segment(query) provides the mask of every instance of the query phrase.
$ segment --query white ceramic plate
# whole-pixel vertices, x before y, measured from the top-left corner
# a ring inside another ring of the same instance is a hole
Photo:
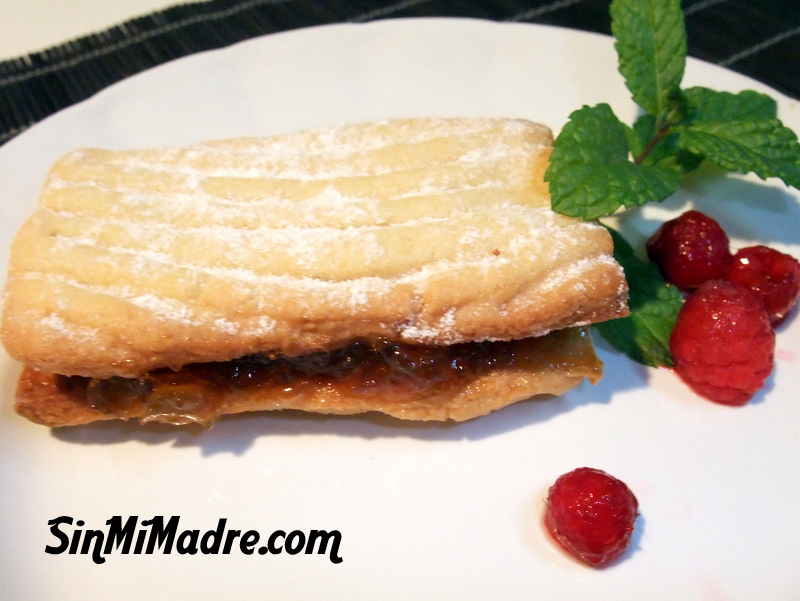
[[[4,598],[21,600],[298,599],[595,599],[786,599],[800,596],[800,518],[799,318],[778,333],[776,370],[765,391],[744,408],[730,409],[693,397],[670,372],[645,369],[599,345],[608,373],[598,386],[585,385],[559,399],[523,403],[462,425],[417,425],[370,417],[341,418],[272,414],[228,418],[200,435],[163,428],[111,424],[54,431],[30,424],[12,413],[11,400],[19,365],[0,355],[0,470],[0,577]],[[44,122],[0,148],[2,207],[0,265],[4,272],[11,237],[33,205],[48,167],[60,154],[82,145],[121,148],[183,143],[227,136],[269,134],[345,122],[404,116],[457,115],[529,117],[559,130],[572,110],[606,100],[626,121],[636,114],[619,75],[610,38],[530,25],[434,19],[323,27],[270,36],[168,64],[132,78]],[[46,545],[59,545],[47,522],[62,515],[85,521],[85,529],[103,529],[112,516],[148,518],[180,516],[180,529],[212,530],[226,517],[228,528],[261,532],[325,529],[342,533],[341,563],[333,564],[327,555],[243,555],[236,546],[229,555],[110,554],[100,566],[87,555],[45,554]],[[551,544],[540,523],[546,491],[557,476],[583,464],[603,469],[626,481],[639,497],[641,513],[632,547],[622,561],[600,572],[575,563]],[[708,174],[691,179],[684,191],[664,205],[637,213],[624,226],[634,238],[652,231],[660,219],[691,204],[716,214],[738,245],[758,239],[800,256],[800,206],[797,193],[780,184]],[[722,69],[691,60],[685,82],[734,91],[765,87]],[[776,94],[784,122],[800,131],[798,104]]]

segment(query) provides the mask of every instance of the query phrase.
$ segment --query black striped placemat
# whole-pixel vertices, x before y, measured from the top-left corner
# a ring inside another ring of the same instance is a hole
[[[392,2],[297,0],[215,0],[177,6],[123,23],[106,30],[36,53],[0,63],[0,145],[47,116],[88,97],[111,84],[149,68],[197,52],[219,48],[256,36],[304,27],[341,22],[367,22],[375,19],[442,16],[539,23],[609,33],[608,0],[486,0],[404,0]],[[800,0],[684,0],[691,55],[751,76],[792,97],[800,99]]]

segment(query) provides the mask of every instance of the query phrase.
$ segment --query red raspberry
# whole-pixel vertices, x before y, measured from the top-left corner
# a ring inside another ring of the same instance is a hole
[[[750,289],[763,303],[773,327],[780,325],[795,304],[800,294],[800,263],[793,257],[771,248],[759,245],[742,249],[735,254],[725,274],[725,279]]]
[[[629,545],[638,511],[638,501],[628,487],[621,481],[600,470],[584,467],[560,476],[549,490],[544,520],[545,526],[553,538],[571,555],[594,567],[602,567],[621,555]]]
[[[744,405],[760,389],[772,370],[775,336],[761,302],[745,288],[723,280],[711,280],[704,284],[689,296],[680,312],[670,340],[670,349],[675,361],[675,371],[698,394],[712,401],[728,405]]]
[[[649,258],[658,265],[666,280],[679,287],[689,289],[696,288],[705,281],[722,277],[730,260],[729,241],[725,232],[715,220],[698,211],[690,210],[675,219],[666,222],[651,236],[646,245]]]

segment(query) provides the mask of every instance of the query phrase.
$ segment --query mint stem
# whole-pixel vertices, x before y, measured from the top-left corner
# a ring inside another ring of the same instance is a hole
[[[658,129],[642,152],[638,156],[634,158],[634,163],[641,164],[653,150],[656,146],[669,132],[671,125],[667,122]]]

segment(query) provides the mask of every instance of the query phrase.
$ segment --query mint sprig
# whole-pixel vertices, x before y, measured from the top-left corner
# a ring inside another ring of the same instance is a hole
[[[682,90],[692,111],[691,117],[693,121],[697,122],[742,120],[747,121],[758,121],[768,119],[777,118],[777,104],[774,99],[766,95],[750,90],[746,90],[737,94],[721,91],[717,91],[698,86]]]
[[[640,363],[655,367],[673,367],[673,360],[669,347],[669,340],[679,312],[683,304],[683,297],[678,289],[664,281],[656,264],[639,260],[630,244],[615,230],[608,228],[614,242],[614,256],[623,268],[629,283],[629,316],[596,324],[596,328],[614,347]]]
[[[752,173],[765,180],[774,177],[795,188],[800,188],[800,144],[795,133],[777,118],[777,103],[770,96],[749,90],[736,94],[699,87],[681,88],[687,57],[686,28],[679,0],[612,0],[610,11],[620,71],[635,103],[643,110],[631,127],[620,121],[607,103],[583,107],[572,113],[555,142],[544,181],[549,182],[553,211],[590,221],[651,202],[663,201],[677,190],[684,176],[708,159],[729,172]],[[683,298],[678,291],[664,282],[655,266],[640,262],[620,234],[613,232],[617,258],[625,269],[630,288],[631,317],[598,325],[598,329],[613,345],[637,361],[649,365],[671,365],[667,340]]]
[[[776,118],[756,121],[740,120],[699,122],[688,125],[676,127],[678,145],[686,150],[705,157],[727,170],[742,172],[752,172],[763,179],[778,177],[789,185],[800,189],[800,163],[797,159],[800,149],[796,135]]]
[[[613,2],[610,7],[612,22],[612,33],[617,41],[615,45],[619,58],[619,69],[635,102],[651,115],[666,116],[674,105],[685,68],[687,48],[684,17],[679,0],[630,0]]]
[[[615,117],[609,105],[601,104],[594,107],[586,107],[574,112],[559,136],[550,158],[551,162],[548,172],[553,211],[590,220],[609,214],[621,207],[629,208],[665,198],[679,188],[680,175],[673,170],[656,165],[635,164],[629,160],[630,145],[628,128]]]
[[[553,209],[563,214],[588,219],[595,219],[644,204],[665,199],[676,191],[683,176],[697,168],[705,158],[730,171],[755,174],[763,179],[777,177],[792,187],[800,187],[800,145],[795,134],[779,121],[775,100],[751,90],[734,94],[701,87],[680,88],[686,61],[686,32],[679,0],[613,0],[611,4],[612,28],[619,57],[619,69],[634,99],[644,112],[630,128],[619,120],[607,104],[585,107],[573,113],[557,139],[545,179],[550,185]]]

